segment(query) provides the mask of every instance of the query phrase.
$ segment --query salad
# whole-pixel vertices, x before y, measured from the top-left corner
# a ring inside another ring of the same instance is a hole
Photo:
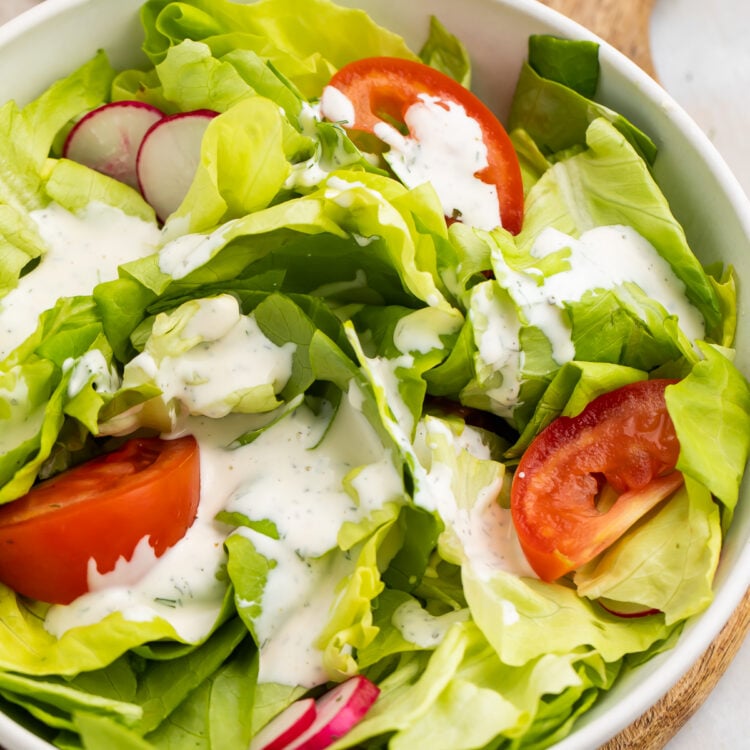
[[[222,0],[146,0],[141,11],[147,67],[116,71],[102,51],[22,108],[10,101],[0,108],[0,406],[3,422],[0,473],[0,709],[59,748],[543,748],[558,742],[617,679],[675,643],[686,620],[706,609],[750,447],[750,386],[732,360],[737,313],[733,269],[701,266],[652,175],[658,146],[634,124],[595,101],[599,70],[596,44],[533,36],[505,125],[470,93],[470,57],[459,39],[433,17],[418,51],[358,11],[323,0],[263,0],[246,6]]]

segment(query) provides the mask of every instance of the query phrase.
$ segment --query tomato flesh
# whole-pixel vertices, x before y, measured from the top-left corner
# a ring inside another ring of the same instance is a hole
[[[552,581],[586,563],[612,544],[646,513],[682,485],[682,476],[675,468],[679,453],[679,443],[664,400],[665,387],[676,381],[662,379],[633,383],[594,399],[578,416],[557,418],[536,437],[524,454],[515,473],[511,490],[512,517],[523,551],[532,567],[543,580]],[[598,502],[605,497],[613,498],[611,502]]]
[[[20,594],[45,602],[67,604],[88,591],[88,568],[93,562],[99,574],[112,571],[120,558],[130,559],[140,540],[147,537],[155,555],[160,556],[182,538],[194,520],[200,496],[200,468],[197,441],[190,436],[174,440],[132,438],[119,449],[64,472],[37,485],[26,495],[0,508],[0,580]]]
[[[496,187],[498,196],[498,223],[515,235],[520,230],[523,218],[523,186],[519,162],[511,141],[502,124],[482,101],[455,80],[428,65],[410,60],[388,57],[371,57],[352,62],[340,69],[332,78],[329,85],[341,92],[353,105],[355,120],[347,126],[356,131],[373,134],[377,125],[385,121],[403,124],[408,108],[418,102],[420,94],[435,97],[442,102],[461,105],[469,118],[479,123],[487,153],[487,166],[474,175],[481,180]]]

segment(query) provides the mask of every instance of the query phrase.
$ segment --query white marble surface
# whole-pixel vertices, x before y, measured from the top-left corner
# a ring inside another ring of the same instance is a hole
[[[651,26],[652,53],[658,78],[662,84],[692,116],[712,140],[740,181],[746,192],[750,194],[750,60],[750,0],[656,0]],[[665,750],[737,750],[750,746],[750,713],[747,697],[750,693],[750,639],[748,639],[733,662],[703,706],[668,744]],[[0,0],[0,23],[36,4],[40,0]],[[633,750],[657,750],[651,748]]]

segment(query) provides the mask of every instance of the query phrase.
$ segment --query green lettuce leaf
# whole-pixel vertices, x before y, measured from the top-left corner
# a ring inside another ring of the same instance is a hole
[[[289,374],[286,370],[287,359],[291,363],[296,344],[287,340],[278,347],[263,335],[254,317],[244,315],[235,297],[226,295],[187,301],[170,313],[161,313],[156,316],[142,353],[125,365],[123,376],[123,388],[134,391],[152,388],[162,392],[162,406],[157,410],[156,425],[173,425],[182,412],[219,418],[231,412],[251,414],[273,411],[282,402],[276,397],[287,384]],[[232,369],[233,377],[227,378],[225,388],[217,388],[214,360],[223,362]],[[226,349],[233,346],[233,359],[227,359]],[[257,368],[246,366],[250,358],[256,360]]]
[[[543,77],[530,63],[524,63],[521,69],[513,99],[507,125],[509,130],[523,129],[528,133],[545,155],[551,156],[582,148],[585,144],[587,128],[595,118],[605,118],[617,128],[648,165],[653,164],[657,151],[655,144],[647,135],[621,115],[583,95],[564,83]],[[546,72],[550,73],[550,62],[537,54],[537,65]],[[575,52],[583,51],[584,67],[589,67],[590,50],[585,47]],[[588,93],[593,82],[592,78],[588,81],[574,80],[577,86],[583,85]],[[561,71],[555,69],[554,73],[557,77]],[[567,70],[562,77],[569,75]]]
[[[562,84],[584,97],[593,98],[598,87],[600,68],[598,56],[599,46],[596,42],[581,40],[572,40],[546,35],[535,34],[529,37],[528,48],[528,63],[542,78]]]
[[[104,53],[98,53],[93,59],[66,77],[59,80],[34,100],[22,108],[12,101],[5,103],[0,109],[0,269],[0,297],[15,287],[20,276],[29,262],[43,254],[45,245],[29,212],[44,206],[49,200],[43,189],[48,158],[59,132],[75,117],[107,100],[113,71]]]
[[[432,191],[409,191],[394,180],[377,174],[341,172],[331,174],[320,188],[308,194],[229,221],[209,234],[180,235],[164,245],[159,254],[121,266],[121,275],[136,281],[156,295],[179,295],[202,284],[215,284],[280,270],[285,271],[282,291],[325,296],[332,291],[340,296],[342,282],[348,283],[349,301],[415,305],[425,304],[448,310],[447,292],[438,275],[439,252],[445,239],[445,226],[440,207]]]
[[[261,55],[308,98],[318,95],[336,69],[353,60],[368,56],[387,55],[415,59],[414,55],[399,36],[378,26],[363,11],[339,7],[326,0],[272,0],[257,4],[243,5],[221,0],[191,0],[187,2],[174,2],[170,0],[151,0],[142,7],[142,19],[146,34],[144,50],[154,63],[161,62],[170,47],[186,39],[207,42],[217,58],[233,49],[249,49]]]
[[[160,83],[160,94],[170,102],[170,108],[177,112],[188,112],[192,110],[207,109],[222,113],[226,111],[243,99],[256,93],[249,83],[245,81],[233,65],[213,57],[209,46],[201,42],[187,39],[169,48],[164,59],[154,68]]]
[[[721,307],[711,280],[690,250],[684,232],[673,216],[666,200],[642,160],[618,131],[603,118],[597,118],[586,128],[587,149],[557,163],[545,173],[528,196],[524,226],[517,238],[517,245],[524,253],[529,251],[535,239],[544,228],[553,227],[576,238],[592,227],[623,224],[633,228],[653,245],[685,285],[688,298],[702,313],[710,330],[721,325]]]
[[[76,162],[66,159],[61,159],[56,161],[48,172],[44,186],[46,194],[53,201],[74,213],[85,209],[89,204],[99,202],[118,208],[128,215],[150,222],[156,222],[153,208],[147,204],[138,191],[119,181]]]
[[[156,742],[169,735],[175,724],[168,719],[175,713],[187,714],[184,704],[192,701],[195,693],[202,694],[208,687],[210,699],[206,719],[226,725],[222,728],[208,726],[206,733],[229,737],[238,735],[249,742],[250,722],[226,719],[236,707],[248,708],[254,685],[251,675],[255,652],[254,647],[242,648],[242,641],[249,641],[246,630],[238,618],[233,618],[216,632],[205,644],[181,657],[165,660],[138,660],[127,654],[98,669],[69,677],[49,676],[27,677],[6,672],[0,673],[1,690],[12,700],[23,706],[38,719],[52,727],[80,734],[83,741],[103,742],[105,737],[117,746],[144,748],[153,746],[140,738],[145,734]],[[209,688],[232,688],[221,696]]]
[[[700,345],[704,358],[694,366],[688,376],[665,391],[667,406],[680,442],[680,456],[676,467],[709,489],[722,502],[722,528],[726,532],[738,499],[740,485],[750,449],[750,387],[745,377],[732,363],[725,353],[706,345]]]
[[[360,746],[372,737],[389,737],[389,747],[401,749],[423,747],[457,750],[488,746],[499,737],[508,740],[534,735],[535,721],[540,717],[546,736],[568,732],[571,706],[582,700],[584,707],[590,704],[591,696],[583,696],[611,683],[612,673],[599,667],[594,657],[550,654],[522,667],[511,667],[501,662],[479,628],[472,622],[457,622],[450,627],[440,645],[433,651],[407,652],[398,660],[389,675],[380,681],[381,693],[378,701],[355,728],[332,747],[338,749]],[[600,668],[576,668],[575,662],[580,659]]]
[[[180,207],[169,218],[166,232],[177,223],[180,233],[208,230],[229,219],[244,215],[268,206],[282,186],[290,170],[284,147],[284,129],[292,129],[274,103],[262,97],[253,97],[241,101],[211,121],[203,137],[200,162],[191,186]]]
[[[448,75],[468,89],[471,84],[471,64],[468,52],[462,42],[445,28],[435,16],[430,16],[429,36],[420,50],[419,56],[422,61]]]
[[[256,698],[257,652],[250,638],[245,638],[226,661],[211,673],[176,706],[146,738],[154,747],[179,747],[189,743],[196,748],[204,747],[208,750],[212,747],[248,747],[254,728],[252,717]]]
[[[654,609],[662,612],[667,626],[704,611],[713,599],[712,585],[721,547],[721,534],[718,509],[708,489],[687,478],[685,485],[650,517],[630,531],[598,558],[576,572],[575,581],[579,594],[595,600],[602,598],[640,606],[645,611]]]
[[[128,650],[145,643],[162,639],[179,640],[174,630],[166,621],[158,619],[147,622],[128,622],[118,613],[112,614],[95,625],[80,627],[68,631],[58,639],[45,629],[43,619],[47,608],[33,612],[26,603],[20,601],[14,593],[4,586],[0,588],[0,617],[6,626],[0,639],[0,667],[5,670],[30,675],[72,675],[105,667]]]

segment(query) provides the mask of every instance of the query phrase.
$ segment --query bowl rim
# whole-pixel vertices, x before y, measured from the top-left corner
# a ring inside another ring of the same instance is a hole
[[[750,534],[738,552],[731,572],[722,577],[712,602],[706,610],[688,621],[676,644],[668,651],[654,657],[649,663],[659,664],[638,683],[638,689],[631,691],[625,705],[620,705],[614,724],[610,709],[584,723],[577,722],[570,734],[554,746],[555,750],[578,750],[597,747],[627,727],[670,691],[699,660],[731,618],[750,586]],[[665,89],[624,54],[602,38],[556,10],[536,0],[475,0],[481,3],[517,11],[542,25],[556,28],[562,35],[575,39],[589,39],[599,43],[603,77],[614,74],[633,82],[652,106],[668,112],[676,127],[700,156],[722,190],[723,195],[746,234],[750,238],[750,201],[727,163],[705,133]],[[23,36],[38,26],[53,23],[58,16],[74,12],[79,7],[95,4],[101,0],[44,0],[0,26],[0,56],[5,45]],[[12,746],[29,750],[47,750],[52,746],[0,711],[0,737]],[[739,497],[750,496],[750,472],[746,470]],[[126,0],[134,9],[141,5],[144,0]],[[356,6],[362,4],[356,0],[346,0],[345,4]],[[414,0],[415,4],[428,5],[430,0]],[[750,319],[744,324],[750,328]]]

